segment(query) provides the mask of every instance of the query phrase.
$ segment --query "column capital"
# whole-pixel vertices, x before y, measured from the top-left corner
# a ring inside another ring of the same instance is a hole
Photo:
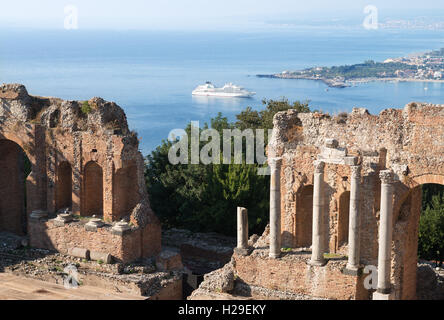
[[[324,171],[325,166],[325,162],[320,160],[318,160],[314,161],[315,174],[316,173],[323,173]]]
[[[282,163],[282,158],[278,157],[280,158],[270,158],[268,159],[268,163],[271,169],[277,169],[281,167]]]
[[[394,181],[394,175],[392,171],[390,170],[382,170],[381,172],[380,170],[379,176],[381,180],[382,183],[387,184],[392,184]]]
[[[353,177],[360,177],[361,173],[362,166],[360,165],[352,165],[351,167],[350,165],[351,175]]]

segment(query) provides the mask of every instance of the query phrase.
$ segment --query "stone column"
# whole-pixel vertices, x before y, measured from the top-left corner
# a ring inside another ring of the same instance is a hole
[[[392,233],[393,201],[393,174],[391,170],[385,170],[380,172],[381,186],[380,222],[379,229],[379,240],[378,263],[378,281],[377,290],[373,297],[374,300],[391,299],[391,285],[390,281],[391,269],[391,255]]]
[[[248,248],[248,212],[246,208],[238,207],[237,210],[237,248],[244,249]]]
[[[271,170],[270,189],[270,249],[269,256],[272,258],[279,258],[281,251],[281,211],[280,188],[280,175],[282,160],[282,158],[271,158],[268,162]]]
[[[346,269],[353,272],[357,272],[360,266],[360,258],[359,254],[360,240],[360,216],[359,212],[360,206],[360,196],[361,170],[361,166],[357,165],[350,166],[351,172],[351,187],[350,194],[349,217],[348,245],[348,261]]]
[[[243,255],[247,255],[249,253],[248,246],[248,211],[246,208],[238,207],[237,210],[237,248],[235,249],[236,253]]]
[[[324,258],[324,231],[323,224],[324,202],[324,192],[323,188],[324,180],[324,173],[325,163],[321,161],[315,161],[314,165],[315,169],[314,176],[314,187],[313,202],[312,245],[312,254],[310,262],[311,265],[321,266],[325,265],[326,262]]]

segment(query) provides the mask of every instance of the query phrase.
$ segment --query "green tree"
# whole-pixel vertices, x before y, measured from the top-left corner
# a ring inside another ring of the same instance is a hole
[[[418,250],[418,254],[420,258],[428,260],[436,260],[439,264],[441,266],[444,259],[444,187],[439,185],[425,185],[423,188],[423,210],[420,219],[419,233]]]
[[[249,228],[251,233],[261,233],[268,221],[269,201],[269,177],[257,174],[258,164],[211,164],[207,165],[199,164],[185,164],[171,165],[168,159],[168,153],[173,142],[163,141],[146,159],[146,169],[145,176],[152,207],[166,228],[176,227],[188,229],[197,232],[208,232],[212,231],[234,236],[236,232],[236,210],[238,206],[246,207],[249,211]],[[273,117],[277,112],[295,108],[298,112],[309,112],[308,103],[295,102],[291,105],[286,98],[279,100],[264,100],[265,110],[256,111],[249,107],[237,115],[237,122],[231,123],[220,112],[215,118],[211,119],[211,128],[215,129],[222,135],[223,129],[271,129]],[[192,126],[188,125],[185,131],[190,139]],[[208,142],[201,142],[201,148]],[[205,124],[204,129],[209,126]]]

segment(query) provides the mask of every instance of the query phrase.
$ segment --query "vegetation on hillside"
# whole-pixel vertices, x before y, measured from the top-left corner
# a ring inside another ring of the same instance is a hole
[[[152,207],[161,220],[164,228],[184,228],[196,232],[216,232],[228,235],[236,235],[236,208],[240,206],[248,208],[250,233],[261,233],[268,222],[269,206],[269,177],[257,174],[258,164],[245,164],[245,147],[244,151],[244,164],[183,164],[173,165],[169,162],[168,155],[172,142],[164,140],[146,159],[146,169],[145,176]],[[421,259],[444,261],[444,187],[437,185],[424,185],[423,190],[423,207],[420,221],[418,254]],[[277,112],[292,109],[302,112],[311,112],[308,103],[295,102],[291,103],[285,99],[280,100],[263,100],[265,108],[259,112],[248,107],[236,116],[237,121],[231,122],[220,113],[201,129],[214,128],[222,135],[223,129],[271,129],[273,117]],[[191,133],[191,124],[185,130],[189,138]],[[207,142],[200,141],[200,150]],[[187,152],[191,153],[189,145]]]
[[[251,233],[262,233],[264,228],[268,221],[269,207],[269,176],[257,175],[258,164],[245,164],[245,147],[242,164],[185,164],[171,165],[168,159],[168,152],[173,143],[169,141],[162,141],[161,145],[147,157],[146,180],[152,206],[166,228],[173,227],[184,228],[197,232],[217,232],[229,235],[236,235],[236,210],[238,206],[246,207],[249,211],[249,227]],[[291,103],[286,99],[280,100],[263,100],[265,108],[259,112],[249,107],[236,116],[237,121],[231,123],[220,112],[216,118],[211,119],[211,126],[205,125],[201,130],[211,127],[222,135],[222,129],[271,129],[273,116],[278,112],[294,108],[300,112],[310,112],[308,102],[297,102]],[[191,124],[185,130],[189,137],[191,133]],[[201,148],[208,143],[200,141]]]
[[[444,259],[444,186],[432,184],[423,186],[423,194],[422,211],[420,221],[419,233],[418,254],[420,258],[427,260],[432,260],[437,261],[441,266]]]

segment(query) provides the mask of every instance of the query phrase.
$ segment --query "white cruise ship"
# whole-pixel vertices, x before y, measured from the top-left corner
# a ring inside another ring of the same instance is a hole
[[[255,92],[250,92],[243,88],[232,84],[233,83],[226,83],[223,87],[219,88],[215,87],[211,82],[207,82],[203,85],[199,85],[195,90],[193,90],[192,94],[198,96],[206,96],[229,97],[236,97],[247,98],[255,95]]]

